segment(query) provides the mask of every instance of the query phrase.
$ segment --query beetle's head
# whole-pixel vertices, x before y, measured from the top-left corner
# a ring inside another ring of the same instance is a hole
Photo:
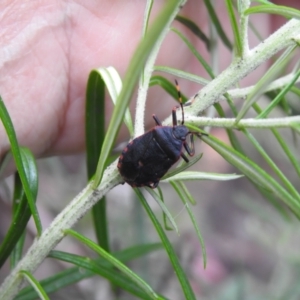
[[[187,127],[183,125],[177,125],[179,126],[174,126],[173,129],[173,134],[175,138],[179,140],[184,141],[186,140],[186,136],[190,133]]]

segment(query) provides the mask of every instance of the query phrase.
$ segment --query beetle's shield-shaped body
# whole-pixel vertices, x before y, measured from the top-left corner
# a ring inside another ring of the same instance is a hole
[[[174,138],[173,131],[173,127],[165,126],[155,126],[153,129],[130,142],[123,151],[119,159],[118,167],[122,176],[127,183],[134,187],[148,186],[154,189],[158,184],[160,179],[181,156],[183,141]]]

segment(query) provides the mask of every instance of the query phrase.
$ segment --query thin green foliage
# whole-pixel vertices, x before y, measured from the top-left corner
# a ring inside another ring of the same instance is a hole
[[[191,42],[187,39],[185,35],[183,34],[178,30],[174,28],[172,28],[173,33],[174,32],[182,39],[189,49],[201,64],[209,75],[210,75],[211,78],[214,78],[214,75],[210,66],[204,58],[198,51]]]
[[[236,124],[243,117],[258,99],[262,94],[263,93],[266,86],[280,74],[290,60],[292,54],[296,48],[296,45],[293,46],[288,48],[275,62],[263,76],[256,84],[254,89],[252,91],[248,96],[236,118]]]
[[[158,85],[162,87],[165,91],[175,99],[178,100],[178,93],[173,83],[170,82],[170,81],[163,77],[158,75],[154,76],[152,76],[150,82],[149,86],[153,86]],[[187,101],[187,97],[185,95],[181,94],[182,98],[182,102],[184,103]]]
[[[163,180],[167,179],[171,177],[175,176],[175,175],[180,173],[187,169],[196,163],[200,160],[203,154],[202,153],[197,155],[196,155],[190,159],[189,158],[189,162],[187,164],[185,161],[180,164],[174,169],[172,169],[165,174],[162,179]]]
[[[219,153],[225,159],[230,163],[236,167],[246,176],[252,181],[264,188],[266,190],[272,193],[277,197],[290,208],[297,217],[300,218],[300,202],[277,182],[277,181],[264,170],[257,165],[257,164],[217,139],[211,136],[209,137],[203,136],[202,139],[205,142]]]
[[[168,219],[177,233],[179,234],[178,228],[176,223],[174,219],[169,211],[165,205],[163,199],[162,199],[160,194],[158,194],[150,188],[147,187],[145,188],[147,191],[159,205],[161,208],[164,214]]]
[[[239,139],[237,137],[236,133],[231,129],[226,129],[226,132],[229,138],[230,142],[233,147],[233,148],[242,153],[244,152],[241,144]],[[222,107],[218,102],[215,106],[215,108],[221,118],[225,118],[226,116],[226,115]],[[234,105],[230,105],[231,110],[236,116],[236,109]]]
[[[203,263],[204,270],[206,268],[207,262],[206,248],[205,245],[204,240],[201,233],[195,217],[191,209],[187,200],[188,200],[193,203],[195,203],[195,201],[192,196],[187,190],[184,184],[180,181],[171,181],[170,183],[174,189],[177,193],[179,197],[182,201],[185,207],[186,208],[195,230],[197,234],[201,247],[202,251]]]
[[[209,39],[204,32],[200,29],[198,25],[190,19],[182,16],[180,15],[179,14],[176,18],[177,21],[184,25],[192,31],[198,38],[204,42],[208,51],[210,50],[210,41]]]
[[[276,164],[270,157],[258,142],[249,132],[244,133],[248,139],[262,156],[274,172],[280,179],[287,189],[298,201],[300,204],[300,196],[296,189],[293,185],[283,173]]]
[[[175,251],[163,230],[155,215],[144,197],[140,190],[136,188],[134,190],[141,202],[152,222],[158,234],[167,253],[169,257],[170,261],[177,276],[181,285],[181,287],[186,299],[196,299],[192,289],[186,275],[183,270],[181,266],[178,258]]]
[[[86,137],[86,150],[87,172],[89,181],[94,176],[105,136],[105,82],[96,70],[90,73],[87,84],[86,95],[86,115],[85,119]],[[109,252],[109,242],[106,211],[106,200],[104,196],[92,209],[93,222],[96,234],[99,245]]]
[[[21,258],[23,250],[23,246],[24,242],[26,226],[31,216],[31,210],[28,201],[27,196],[24,190],[19,173],[15,173],[15,182],[13,200],[13,218],[10,226],[0,246],[0,269],[5,262],[9,255],[11,255],[11,267],[13,268],[16,264]],[[20,146],[19,150],[22,158],[24,169],[32,195],[35,202],[36,200],[38,188],[38,174],[35,159],[29,149]]]
[[[70,263],[76,266],[67,269],[40,281],[40,283],[45,291],[49,294],[57,291],[62,288],[80,281],[95,275],[101,276],[109,280],[113,284],[121,288],[138,297],[145,299],[151,299],[127,277],[122,275],[119,271],[114,269],[106,260],[101,257],[94,259],[60,251],[51,251],[49,257]],[[161,244],[157,243],[152,244],[140,245],[132,247],[113,253],[116,258],[125,263],[131,260],[148,254],[154,251],[162,249]],[[25,287],[14,300],[29,300],[36,299],[37,295],[35,291],[30,287]]]
[[[26,170],[30,172],[26,167],[26,157],[22,156],[22,153],[19,146],[13,124],[3,101],[0,96],[0,117],[6,131],[11,147],[11,151],[13,155],[17,170],[19,174],[27,199],[35,224],[37,230],[37,234],[40,235],[42,232],[42,226],[38,212],[35,203],[36,200],[34,196],[34,191],[32,191],[30,184],[30,180],[29,175]]]
[[[173,227],[169,226],[168,221],[168,217],[164,211],[163,212],[163,218],[165,230],[171,231],[172,229],[173,231],[174,225]],[[159,197],[164,204],[164,196],[161,188],[160,187],[159,185],[157,188],[157,189]]]
[[[295,83],[299,77],[300,75],[300,70],[298,70],[295,75],[291,82],[283,88],[280,92],[270,103],[256,118],[258,119],[261,118],[266,118],[270,113],[278,104],[283,98],[291,89],[291,88]]]
[[[188,171],[185,171],[178,173],[166,179],[164,179],[165,182],[169,182],[177,180],[181,181],[198,180],[219,180],[223,181],[230,180],[234,180],[239,178],[242,177],[241,175],[231,174],[207,173],[209,172]]]
[[[234,9],[233,4],[231,0],[227,0],[225,1],[229,17],[235,42],[234,43],[236,55],[238,57],[242,57],[242,44],[237,20],[236,19],[234,12]]]
[[[83,236],[72,230],[67,230],[66,233],[74,237],[93,250],[103,257],[106,260],[119,270],[125,275],[138,285],[151,299],[159,299],[159,297],[149,285],[140,277],[123,264],[122,262],[118,260],[95,243],[89,239]]]
[[[20,273],[22,274],[33,287],[37,293],[40,299],[45,300],[49,300],[49,298],[39,282],[37,281],[31,273],[24,270],[23,269]]]
[[[150,18],[154,0],[147,0],[146,8],[145,9],[144,17],[143,30],[142,35],[144,38],[148,29],[149,21]]]
[[[271,129],[271,131],[275,137],[282,149],[291,163],[291,165],[295,170],[299,178],[300,178],[300,165],[299,165],[297,157],[293,154],[289,146],[284,140],[284,139],[279,133],[276,129]],[[262,112],[262,109],[257,105],[255,106],[255,110],[258,114],[259,116]],[[292,189],[294,189],[293,186]],[[297,193],[299,192],[294,192]]]
[[[219,19],[216,12],[215,13],[215,8],[217,8],[217,6],[214,8],[210,0],[204,0],[204,3],[208,12],[211,21],[215,27],[218,34],[220,38],[226,47],[230,50],[232,50],[232,45],[225,32],[223,28],[222,24]]]
[[[160,66],[156,65],[158,66],[154,66],[154,71],[159,71],[173,75],[176,78],[180,78],[185,79],[189,81],[198,83],[202,85],[205,85],[209,83],[210,82],[206,79],[202,77],[186,72],[182,70],[177,69],[165,66]]]
[[[108,91],[111,99],[115,104],[122,87],[122,81],[117,71],[112,66],[107,68],[100,68],[96,70],[92,70],[88,79],[86,93],[86,141],[87,163],[87,172],[89,181],[94,176],[104,140],[106,131],[105,130],[105,87]],[[99,245],[109,252],[108,221],[106,211],[106,200],[104,196],[92,209],[92,213],[95,231]],[[124,117],[124,121],[131,135],[133,134],[133,125],[129,109],[127,109]]]
[[[285,6],[275,5],[273,3],[270,5],[260,5],[251,7],[247,9],[244,13],[246,15],[261,13],[274,14],[280,15],[285,17],[286,18],[293,18],[300,19],[300,11],[296,9],[289,7]]]

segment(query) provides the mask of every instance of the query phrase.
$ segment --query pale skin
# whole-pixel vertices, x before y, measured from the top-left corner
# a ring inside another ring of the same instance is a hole
[[[141,1],[78,1],[19,1],[5,0],[0,2],[0,94],[12,118],[20,144],[29,147],[37,157],[79,153],[85,150],[84,131],[84,106],[86,81],[91,68],[114,66],[123,77],[132,54],[140,38],[145,3]],[[180,40],[173,34],[167,40],[160,54],[159,63],[183,69],[191,72],[195,71],[195,60]],[[207,30],[205,22],[205,9],[195,0],[191,0],[184,9],[184,15],[188,15],[195,21],[199,20],[199,15],[203,16],[203,21],[197,21],[198,25]],[[172,107],[169,102],[157,110],[158,101],[151,101],[149,117],[151,119],[152,114],[162,110],[170,115]],[[0,157],[9,150],[9,144],[2,126],[0,126]],[[276,17],[264,16],[266,24],[265,33],[272,31],[278,21]],[[163,94],[161,90],[155,89],[149,96],[159,100]],[[157,12],[164,1],[156,1],[154,8]],[[124,130],[119,139],[125,141],[128,135]],[[111,112],[110,100],[107,100],[107,113]],[[284,5],[297,5],[292,1],[284,1]],[[206,48],[198,41],[200,51]],[[189,39],[196,41],[191,34]]]

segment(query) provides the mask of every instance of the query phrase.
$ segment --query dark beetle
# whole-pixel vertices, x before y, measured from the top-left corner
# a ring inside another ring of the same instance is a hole
[[[182,153],[183,147],[184,147],[190,157],[194,155],[194,145],[193,134],[201,135],[197,133],[190,132],[184,124],[184,112],[179,87],[177,81],[175,80],[182,113],[182,120],[180,125],[177,125],[176,109],[179,107],[174,107],[172,111],[172,120],[173,126],[163,126],[157,116],[153,114],[153,118],[156,124],[154,128],[142,135],[132,140],[125,148],[119,158],[118,165],[117,165],[120,173],[124,180],[126,182],[133,187],[138,187],[147,186],[151,188],[156,188],[158,185],[160,180],[174,163],[181,157],[187,162],[189,161],[186,155]],[[190,147],[186,140],[186,139],[189,134],[190,136]]]

